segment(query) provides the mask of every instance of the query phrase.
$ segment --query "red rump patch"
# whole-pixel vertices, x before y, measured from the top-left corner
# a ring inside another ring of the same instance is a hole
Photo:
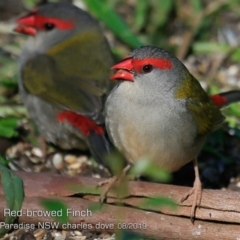
[[[212,101],[213,101],[216,106],[221,107],[227,103],[227,98],[219,95],[217,94],[215,95],[213,95],[210,97]]]
[[[138,73],[142,73],[142,67],[149,64],[157,68],[164,70],[171,69],[172,67],[172,62],[170,60],[163,58],[147,58],[143,59],[134,59],[132,60],[132,64],[134,68],[134,70],[138,72]]]
[[[62,122],[66,121],[78,129],[87,137],[88,137],[91,131],[93,131],[98,134],[104,134],[104,129],[100,126],[97,125],[94,121],[76,113],[68,111],[62,111],[64,112],[60,112],[57,117],[58,121]]]

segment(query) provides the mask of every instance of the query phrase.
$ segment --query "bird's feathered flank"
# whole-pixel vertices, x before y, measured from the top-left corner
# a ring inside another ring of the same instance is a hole
[[[199,82],[186,70],[186,74],[184,78],[182,83],[175,93],[175,97],[178,99],[186,99],[186,106],[192,115],[197,124],[198,128],[198,135],[205,135],[221,127],[221,126],[224,121],[225,117],[221,113],[218,107],[214,105],[212,101],[202,88]]]

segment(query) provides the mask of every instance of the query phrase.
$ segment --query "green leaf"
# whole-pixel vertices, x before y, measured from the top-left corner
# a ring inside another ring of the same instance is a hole
[[[11,128],[8,128],[0,126],[0,136],[2,137],[9,138],[16,137],[18,136],[18,132]]]
[[[0,118],[0,126],[10,127],[14,128],[18,126],[19,120],[19,118],[12,117],[14,118]]]
[[[153,0],[152,2],[151,0],[152,12],[150,18],[151,25],[154,26],[154,30],[155,30],[160,27],[161,27],[167,22],[169,15],[171,9],[172,9],[174,1],[170,0],[159,0],[157,1]]]
[[[124,158],[121,153],[116,151],[116,152],[113,153],[108,155],[107,157],[106,155],[106,162],[108,162],[109,166],[109,167],[111,170],[113,174],[113,175],[117,175],[121,173],[124,168],[125,164],[125,162]]]
[[[21,208],[24,198],[23,182],[22,181],[17,175],[4,166],[0,164],[0,167],[1,181],[6,201],[7,207],[11,211],[19,211]],[[9,224],[13,222],[16,218],[17,217],[7,216],[5,218],[5,223]],[[7,232],[7,230],[1,227],[0,232],[0,236],[1,236]]]
[[[7,166],[8,165],[10,161],[7,160],[0,155],[0,165]]]
[[[170,181],[171,177],[171,174],[168,172],[160,168],[155,164],[151,162],[151,160],[144,158],[143,158],[134,165],[129,173],[135,176],[146,176],[151,178],[157,181],[165,182]]]
[[[82,185],[82,186],[75,184],[76,185],[70,184],[72,185],[67,186],[67,190],[68,189],[72,191],[76,193],[74,194],[93,194],[97,195],[101,193],[100,189],[96,186],[90,186],[84,185],[86,186]]]
[[[97,212],[103,210],[103,205],[100,203],[92,202],[94,203],[92,203],[88,205],[88,209],[93,212]]]
[[[214,95],[219,93],[220,91],[219,87],[214,84],[210,84],[209,88],[208,89],[208,93],[207,91],[208,95]]]
[[[116,240],[154,240],[152,239],[146,238],[143,236],[137,233],[129,231],[130,230],[121,230],[116,232]],[[138,227],[144,229],[147,228],[147,223],[145,224],[146,223],[142,224],[140,224],[142,225]],[[124,222],[123,224],[122,222],[123,225],[119,225],[122,226],[124,229]],[[126,224],[125,225],[126,227]]]
[[[21,106],[10,106],[12,107],[6,106],[0,106],[0,116],[2,117],[6,117],[4,118],[11,116],[19,117],[26,116],[27,116],[27,111],[25,107]]]
[[[131,30],[124,21],[114,10],[110,8],[110,6],[99,0],[94,0],[88,1],[90,0],[84,0],[85,3],[92,14],[93,14],[99,19],[122,41],[132,47],[135,48],[139,47],[143,45],[137,37],[133,34]]]
[[[190,1],[191,5],[191,6],[194,12],[194,14],[198,14],[202,12],[203,8],[202,4],[202,0],[192,0]]]
[[[240,104],[238,103],[234,103],[230,105],[229,105],[227,109],[224,110],[225,113],[229,115],[233,115],[234,116],[240,118]]]
[[[28,7],[29,8],[31,8],[35,6],[36,4],[36,0],[23,0],[24,5]]]
[[[67,213],[67,208],[66,204],[61,201],[53,199],[42,199],[41,201],[41,205],[46,209],[46,213],[47,213],[55,219],[55,221],[62,223],[66,223],[70,221],[70,219]]]
[[[177,206],[178,206],[176,202],[168,198],[159,196],[160,197],[149,198],[143,201],[141,204],[142,207],[147,207],[149,210],[149,207],[168,207],[175,210],[176,208],[177,210]]]
[[[2,79],[1,82],[0,82],[3,87],[10,89],[17,89],[18,85],[18,83],[16,79],[17,78],[12,78],[10,79]]]
[[[240,62],[240,49],[236,48],[233,52],[232,46],[231,46],[227,44],[220,44],[216,42],[197,42],[193,43],[193,49],[194,53],[199,54],[209,54],[218,53],[227,54],[229,51],[231,60],[234,61]]]
[[[19,119],[17,118],[0,118],[0,136],[7,138],[15,137],[18,136],[18,131],[17,133],[16,129],[18,125]]]
[[[149,2],[145,0],[138,0],[138,4],[136,4],[134,20],[134,28],[135,30],[139,30],[139,29],[143,28],[144,24],[146,23],[146,19],[148,15],[147,16],[147,11],[149,7]]]
[[[193,49],[194,53],[198,54],[199,53],[205,54],[218,53],[226,53],[230,48],[231,47],[227,44],[219,44],[216,42],[197,42],[193,43]]]
[[[7,102],[7,100],[4,96],[0,95],[0,104],[3,104]]]

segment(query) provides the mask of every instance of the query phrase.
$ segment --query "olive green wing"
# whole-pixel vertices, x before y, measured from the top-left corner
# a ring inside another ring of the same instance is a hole
[[[106,92],[98,87],[91,81],[90,81],[72,76],[65,76],[57,67],[55,63],[52,59],[45,55],[39,55],[27,62],[21,72],[21,77],[23,81],[24,86],[28,92],[39,97],[49,103],[58,107],[62,109],[70,110],[78,112],[84,115],[95,116],[101,112],[103,108],[102,98]]]
[[[191,99],[187,101],[187,107],[190,111],[193,117],[197,124],[198,128],[198,134],[200,135],[204,135],[216,130],[221,127],[223,123],[225,118],[221,113],[219,109],[209,100],[210,101],[198,101],[195,99]]]
[[[91,52],[88,52],[89,48],[89,43],[90,39],[87,38],[82,41],[81,36],[75,37],[58,45],[46,54],[40,54],[29,60],[25,65],[21,72],[21,76],[25,87],[31,94],[36,95],[48,102],[64,109],[70,109],[85,115],[94,115],[99,113],[103,108],[103,98],[109,90],[109,84],[110,68],[112,61],[110,50],[108,49],[108,54],[99,54],[102,52],[93,48],[98,43],[93,44]],[[93,42],[97,40],[95,35]],[[84,46],[88,47],[87,49],[83,50]],[[93,37],[91,32],[91,37]]]
[[[113,64],[113,60],[110,48],[105,38],[102,33],[94,29],[92,30],[88,30],[72,37],[68,40],[61,43],[50,49],[46,54],[55,60],[58,66],[62,70],[65,75],[69,75],[70,73],[74,76],[80,79],[84,79],[88,81],[92,81],[92,84],[107,92],[109,91],[110,86],[110,82],[109,80],[111,72],[111,67]],[[74,84],[78,84],[75,78],[67,80]]]
[[[182,87],[180,87],[176,93],[176,98],[182,99],[186,99],[186,106],[191,113],[198,126],[198,135],[205,135],[221,127],[225,119],[218,107],[214,105],[214,104],[206,93],[203,89],[198,81],[188,72],[187,73],[183,81]]]

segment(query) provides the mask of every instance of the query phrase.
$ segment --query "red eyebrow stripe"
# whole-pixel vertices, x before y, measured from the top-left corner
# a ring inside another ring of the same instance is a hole
[[[144,65],[150,64],[157,68],[164,70],[171,69],[172,67],[172,62],[170,60],[163,58],[147,58],[143,59],[133,59],[132,64],[134,65],[134,69],[138,72],[139,72],[143,71],[141,70]]]
[[[72,22],[70,21],[48,17],[46,17],[42,15],[37,14],[34,12],[31,13],[17,20],[17,23],[20,24],[36,28],[41,29],[43,28],[43,24],[49,23],[49,22],[56,25],[56,27],[63,30],[72,29],[74,26]]]
[[[74,27],[72,22],[70,21],[68,21],[60,19],[53,18],[47,17],[40,15],[36,15],[36,23],[47,23],[49,22],[54,24],[58,27],[57,28],[64,30],[71,29]]]

